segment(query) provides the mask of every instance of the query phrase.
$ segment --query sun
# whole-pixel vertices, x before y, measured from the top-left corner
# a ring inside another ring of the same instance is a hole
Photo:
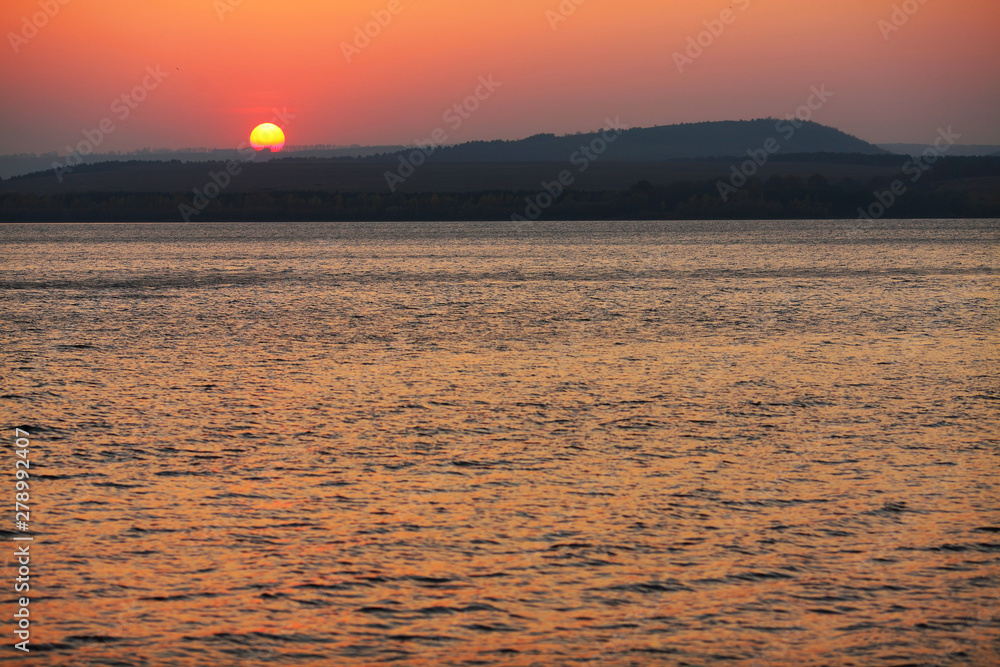
[[[254,128],[250,136],[250,143],[255,149],[259,151],[265,148],[270,148],[271,152],[277,152],[281,150],[285,143],[285,136],[281,128],[271,123],[263,123]]]

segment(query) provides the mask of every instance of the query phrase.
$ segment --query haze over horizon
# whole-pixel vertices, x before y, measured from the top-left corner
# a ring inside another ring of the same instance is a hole
[[[137,3],[120,0],[11,0],[0,9],[6,37],[0,79],[14,95],[0,111],[3,133],[2,153],[64,153],[89,133],[100,132],[99,152],[200,147],[236,148],[257,123],[270,121],[278,109],[290,145],[399,145],[427,139],[440,127],[450,143],[593,131],[610,115],[633,127],[785,116],[808,102],[814,88],[823,87],[833,95],[812,112],[812,119],[873,143],[930,143],[940,127],[952,127],[968,144],[1000,144],[1000,46],[992,36],[1000,22],[1000,4],[983,0],[865,0],[680,2],[571,0],[512,0],[504,4],[473,5],[452,0],[352,0],[335,5],[311,0],[288,6],[237,0],[182,0]]]

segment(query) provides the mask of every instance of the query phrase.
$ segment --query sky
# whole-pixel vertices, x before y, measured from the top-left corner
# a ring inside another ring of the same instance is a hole
[[[785,116],[809,101],[814,87],[830,92],[811,118],[872,142],[932,143],[940,129],[951,127],[964,144],[1000,144],[1000,2],[989,0],[511,0],[492,2],[455,0],[3,0],[0,16],[5,38],[0,50],[0,76],[5,94],[0,110],[0,153],[66,151],[84,137],[99,138],[98,152],[190,147],[235,148],[258,122],[276,122],[285,130],[288,146],[410,144],[437,136],[453,142],[481,139],[514,139],[545,132],[564,134],[599,129],[610,116],[632,127]]]

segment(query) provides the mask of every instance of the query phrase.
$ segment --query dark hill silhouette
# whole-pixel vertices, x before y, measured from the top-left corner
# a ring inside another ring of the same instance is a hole
[[[899,157],[839,130],[812,122],[762,119],[747,121],[721,121],[633,129],[560,136],[542,134],[515,141],[478,141],[435,149],[422,167],[423,150],[413,148],[347,157],[304,157],[294,152],[260,156],[225,187],[231,192],[312,190],[377,192],[390,190],[389,174],[410,174],[394,179],[391,190],[448,191],[529,190],[569,169],[574,175],[574,187],[595,190],[618,190],[645,179],[655,184],[715,177],[727,177],[733,165],[747,161],[750,153],[767,156],[760,175],[823,175],[829,179],[868,179],[898,168]],[[216,161],[198,162],[185,159],[147,159],[145,155],[132,160],[81,165],[67,172],[48,170],[17,176],[0,183],[1,192],[182,192],[205,186],[212,174],[220,172],[229,156],[222,151]],[[580,162],[586,146],[594,147],[594,160]],[[407,159],[418,167],[402,169],[400,159]]]
[[[779,156],[794,154],[886,155],[888,151],[833,128],[810,122],[802,123],[771,119],[760,119],[748,121],[722,121],[627,129],[599,155],[601,161],[626,162],[657,162],[683,159],[746,158],[748,150],[759,150],[771,139],[780,147]],[[477,141],[437,148],[430,157],[431,162],[565,162],[578,151],[601,137],[600,132],[569,135],[540,134],[520,140]],[[126,154],[93,154],[77,158],[77,164],[90,165],[112,162],[142,162],[160,164],[177,160],[186,163],[224,162],[231,159],[244,160],[237,149],[208,149],[154,150],[145,149]],[[299,158],[384,161],[412,153],[414,146],[294,147],[284,149],[272,159]],[[0,156],[0,178],[8,179],[49,170],[54,163],[66,164],[66,157],[54,153],[40,155],[28,154]]]
[[[791,122],[772,118],[747,121],[722,121],[627,129],[609,145],[601,160],[626,161],[657,161],[693,158],[697,159],[745,156],[748,150],[760,149],[771,139],[780,147],[780,153],[844,153],[874,155],[888,153],[883,149],[834,128],[811,122]],[[435,161],[468,162],[506,162],[565,161],[574,153],[602,136],[600,132],[560,136],[541,134],[515,141],[476,141],[437,149],[429,159]]]

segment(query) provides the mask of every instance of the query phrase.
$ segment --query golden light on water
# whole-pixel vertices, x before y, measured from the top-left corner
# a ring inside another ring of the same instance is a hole
[[[997,664],[996,595],[982,583],[996,578],[997,491],[995,407],[995,245],[992,221],[883,221],[859,234],[820,221],[535,223],[521,242],[495,243],[518,232],[448,223],[159,225],[0,225],[0,241],[33,259],[0,273],[12,318],[26,333],[5,332],[0,361],[11,373],[0,404],[33,437],[39,468],[58,472],[30,489],[45,531],[35,536],[40,584],[31,579],[31,630],[51,651],[46,664],[168,664],[369,665],[406,656],[405,665],[716,664],[724,650],[740,663],[818,667],[845,662],[939,664],[944,650],[968,654],[955,664]],[[109,319],[108,313],[127,313],[128,327]]]

